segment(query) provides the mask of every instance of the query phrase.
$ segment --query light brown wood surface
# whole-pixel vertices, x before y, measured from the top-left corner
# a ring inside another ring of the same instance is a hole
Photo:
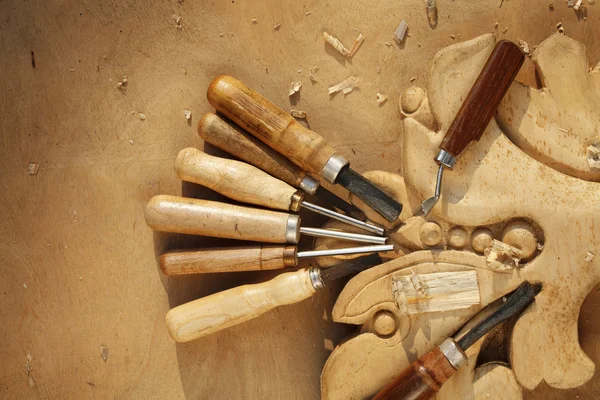
[[[194,340],[255,318],[277,307],[293,304],[311,297],[316,291],[312,283],[307,269],[300,270],[281,274],[269,281],[257,284],[240,286],[194,300],[171,309],[167,314],[166,319],[167,328],[172,338],[178,342],[186,342]]]
[[[180,149],[193,146],[222,156],[198,137],[195,126],[204,113],[214,111],[205,98],[208,84],[222,72],[237,77],[280,107],[306,111],[311,129],[319,133],[361,173],[370,170],[399,171],[403,162],[403,129],[397,103],[401,94],[411,85],[427,88],[427,64],[440,48],[490,32],[497,32],[499,38],[523,39],[532,47],[554,32],[560,20],[569,36],[583,43],[592,65],[600,59],[598,40],[600,5],[587,5],[587,21],[582,20],[561,1],[553,1],[555,11],[548,10],[548,0],[438,1],[438,26],[430,29],[422,0],[396,2],[232,1],[219,2],[167,1],[72,2],[3,0],[0,4],[1,89],[0,204],[3,220],[0,230],[0,330],[3,342],[0,358],[0,398],[15,399],[239,399],[319,399],[319,378],[329,353],[355,326],[331,322],[330,310],[343,283],[319,292],[309,300],[272,311],[256,319],[187,344],[174,344],[165,327],[165,314],[171,307],[241,284],[257,282],[273,277],[269,271],[165,278],[158,266],[158,255],[170,249],[241,245],[188,236],[152,233],[144,221],[145,204],[157,193],[215,198],[209,191],[179,181],[172,165]],[[600,322],[597,311],[600,294],[594,288],[584,304],[578,327],[584,351],[595,361],[600,360]],[[598,373],[584,387],[565,391],[553,389],[542,383],[530,399],[596,399],[600,388]],[[358,34],[357,29],[367,38],[351,60],[344,59],[321,40],[324,29],[349,46]],[[352,75],[360,77],[360,87],[347,95],[329,95],[326,88]],[[408,21],[410,37],[398,48],[391,38],[401,19]],[[287,88],[294,79],[304,82],[298,98],[290,101]],[[519,80],[534,83],[532,59],[527,59]],[[431,126],[431,114],[419,110],[413,115]],[[311,84],[307,69],[317,65],[317,83]],[[39,163],[38,175],[28,175],[28,163]],[[376,105],[377,91],[389,96],[386,104]],[[128,82],[125,93],[115,87],[125,74]],[[110,349],[106,362],[100,357],[101,345]],[[176,28],[173,14],[181,15],[182,30]],[[31,354],[31,372],[26,374],[27,354]],[[184,109],[192,111],[191,124],[184,118]],[[426,196],[434,189],[427,177]],[[346,195],[342,188],[333,188],[339,195]],[[563,279],[577,280],[575,272]]]
[[[157,231],[254,241],[273,243],[286,243],[286,233],[288,229],[288,220],[297,216],[285,213],[246,207],[236,206],[231,204],[177,196],[163,195],[157,195],[150,199],[146,207],[145,220],[148,226]],[[299,235],[299,223],[295,239],[296,243]]]
[[[292,197],[298,190],[253,166],[242,162],[209,155],[195,148],[186,148],[181,151],[175,161],[175,170],[180,179],[202,185],[239,202],[275,209],[287,211],[297,211],[299,204],[294,204]],[[296,210],[290,210],[294,206]]]
[[[261,246],[232,247],[171,251],[164,253],[160,256],[160,269],[167,275],[182,275],[202,273],[216,273],[280,269],[289,266],[297,266],[296,246]]]

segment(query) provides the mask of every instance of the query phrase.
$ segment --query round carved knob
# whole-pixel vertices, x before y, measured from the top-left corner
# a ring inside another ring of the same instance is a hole
[[[453,248],[460,249],[466,247],[469,242],[469,236],[467,232],[464,228],[460,227],[454,227],[449,231],[448,236],[448,241],[449,245]]]
[[[521,250],[523,254],[522,261],[529,261],[537,251],[537,240],[535,231],[531,224],[522,220],[518,220],[508,223],[502,232],[502,242],[508,244]]]
[[[385,310],[380,310],[375,314],[373,324],[374,329],[378,335],[384,336],[388,336],[394,333],[397,329],[397,324],[396,319],[392,312]]]
[[[486,228],[477,228],[472,234],[471,241],[471,245],[474,250],[479,253],[483,253],[485,249],[489,246],[494,238],[492,231]]]
[[[402,112],[406,114],[411,114],[417,111],[423,100],[425,96],[425,92],[424,89],[417,87],[410,87],[401,95],[400,100],[400,107]]]
[[[420,227],[419,234],[420,239],[422,244],[428,246],[435,246],[441,243],[442,239],[442,234],[441,229],[439,225],[433,222],[426,222]]]

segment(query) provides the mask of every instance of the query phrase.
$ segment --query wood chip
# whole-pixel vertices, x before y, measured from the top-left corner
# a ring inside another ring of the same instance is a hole
[[[364,36],[361,34],[358,35],[349,51],[338,39],[326,32],[323,32],[323,37],[326,42],[327,43],[336,49],[339,53],[345,57],[350,58],[354,55],[364,40]]]
[[[403,41],[405,37],[408,27],[407,23],[403,18],[394,33],[393,37],[396,42],[396,43],[400,45]]]
[[[186,119],[186,120],[190,121],[192,117],[192,112],[189,110],[184,110],[183,113],[184,111],[184,115]]]
[[[341,91],[345,94],[350,93],[354,88],[358,87],[359,79],[354,76],[350,76],[344,80],[328,88],[328,92],[330,95],[335,93]]]
[[[280,26],[281,28],[281,23],[278,23],[274,25],[273,30],[275,31],[279,30]]]
[[[378,93],[376,94],[377,98],[377,104],[380,105],[381,105],[386,102],[388,97],[385,95],[381,93]]]
[[[594,260],[595,256],[595,254],[591,252],[588,251],[586,255],[585,260],[587,262],[592,262]]]
[[[435,26],[437,23],[437,15],[436,0],[425,0],[426,10],[427,8],[428,23],[429,21],[430,26]]]
[[[295,93],[299,92],[302,85],[301,81],[294,81],[292,82],[291,82],[288,95],[292,97]]]
[[[108,346],[102,345],[100,347],[100,352],[102,359],[106,362],[108,358],[109,352]]]
[[[354,56],[358,49],[365,39],[363,35],[359,33],[358,37],[354,41],[349,53],[348,57],[350,58]]]
[[[574,1],[572,0],[567,0],[567,6],[569,7],[573,7],[574,5]]]
[[[415,81],[416,81],[417,77],[415,75],[413,78],[412,76],[409,80],[410,83],[411,81],[411,83]]]
[[[499,25],[497,21],[494,25],[494,28],[497,29],[498,29]]]
[[[118,82],[117,81],[117,85],[116,85],[119,90],[124,91],[126,90],[128,83],[127,76],[123,74],[123,78]]]
[[[577,0],[573,6],[573,9],[576,11],[578,11],[580,8],[582,4],[582,0]]]
[[[596,169],[600,169],[600,136],[595,136],[592,140],[591,144],[587,147],[586,151],[586,155],[588,163],[590,168]]]
[[[305,111],[293,110],[289,111],[294,118],[302,119],[306,119],[307,117],[307,115]]]
[[[484,255],[486,258],[486,263],[489,268],[499,271],[506,271],[518,267],[523,254],[521,250],[517,248],[495,239],[493,239],[489,246],[484,251]]]
[[[454,39],[457,37],[453,34],[452,34],[449,36],[453,39]]]
[[[140,120],[144,120],[146,119],[146,115],[142,113],[139,113],[138,116]]]
[[[309,77],[312,82],[320,82],[316,79],[315,74],[319,69],[320,68],[316,65],[312,67],[309,67]]]
[[[393,276],[392,293],[401,312],[406,315],[433,312],[441,312],[467,308],[480,304],[480,295],[476,271],[439,272],[441,273],[417,274],[413,270],[410,276]]]
[[[134,140],[133,139],[129,139],[130,146],[131,145],[135,144],[134,143]]]
[[[28,174],[31,175],[37,175],[39,168],[39,164],[37,163],[30,163],[28,167]]]
[[[517,43],[521,48],[526,55],[530,55],[530,49],[528,43],[520,39],[517,39]]]
[[[561,21],[556,24],[557,30],[558,32],[562,34],[564,34],[565,31]]]
[[[178,30],[181,30],[182,28],[181,16],[177,14],[173,14],[172,17],[175,21],[176,27]]]
[[[254,18],[252,19],[251,20],[252,25],[253,24],[257,24],[257,20],[258,19]]]

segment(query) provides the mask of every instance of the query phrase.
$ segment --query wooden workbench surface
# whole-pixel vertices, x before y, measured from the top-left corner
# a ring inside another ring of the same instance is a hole
[[[157,194],[192,194],[197,188],[180,184],[172,168],[179,149],[204,146],[195,129],[199,117],[211,110],[204,95],[211,78],[224,73],[237,77],[283,108],[307,111],[310,127],[321,134],[361,172],[372,168],[399,172],[400,117],[397,106],[398,95],[411,85],[424,87],[428,62],[440,48],[493,31],[501,38],[523,39],[532,47],[556,31],[556,22],[562,22],[567,34],[585,44],[592,64],[600,60],[600,4],[587,5],[587,20],[581,19],[561,1],[554,1],[554,11],[549,10],[548,1],[503,1],[438,0],[439,22],[435,29],[429,28],[422,0],[388,2],[302,1],[177,1],[65,2],[0,0],[0,133],[0,213],[4,219],[0,231],[0,311],[2,346],[0,353],[0,398],[265,399],[318,399],[320,372],[330,351],[350,330],[330,322],[330,313],[339,285],[301,304],[274,310],[260,318],[191,343],[176,345],[168,335],[163,318],[170,307],[222,289],[271,277],[268,272],[166,278],[157,267],[157,253],[166,248],[208,243],[197,238],[153,234],[143,220],[145,201]],[[593,311],[600,300],[595,289],[586,302],[580,321],[583,348],[597,362],[600,321]],[[367,38],[353,58],[347,61],[325,44],[321,36],[324,29],[349,46],[360,32]],[[561,393],[542,388],[531,398],[593,398],[600,390],[597,378],[584,387]],[[327,87],[352,75],[361,77],[360,89],[348,94],[327,95]],[[391,38],[402,18],[408,22],[410,35],[400,47]],[[288,97],[289,82],[302,80],[302,90],[292,103]],[[532,82],[533,66],[528,59],[519,79]],[[386,94],[389,101],[378,107],[376,93]],[[37,175],[29,175],[29,163],[39,164]],[[315,65],[317,82],[311,83],[308,72]],[[192,110],[191,124],[186,120],[183,110]],[[122,90],[116,86],[126,75],[127,83]]]

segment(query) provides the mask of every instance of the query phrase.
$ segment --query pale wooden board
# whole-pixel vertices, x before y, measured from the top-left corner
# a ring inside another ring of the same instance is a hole
[[[75,3],[6,0],[0,3],[1,88],[0,210],[4,218],[0,234],[0,313],[3,344],[0,354],[0,398],[318,398],[320,372],[333,342],[337,343],[346,331],[327,320],[338,286],[307,302],[268,313],[259,319],[189,344],[176,346],[168,336],[163,318],[171,306],[232,286],[270,277],[268,273],[166,279],[158,270],[154,253],[160,248],[201,243],[195,238],[172,238],[170,244],[163,235],[153,235],[143,222],[144,203],[155,193],[180,194],[182,186],[171,168],[178,151],[187,146],[203,146],[194,129],[199,117],[210,109],[204,97],[209,80],[221,72],[235,75],[284,108],[307,110],[309,124],[352,160],[356,170],[381,169],[397,172],[400,167],[400,118],[395,101],[414,75],[422,87],[427,63],[438,50],[454,42],[450,34],[465,40],[493,30],[494,21],[510,29],[499,37],[522,38],[532,46],[554,31],[556,22],[562,21],[568,34],[586,45],[591,62],[598,62],[598,5],[590,6],[587,22],[578,22],[574,12],[555,0],[555,12],[548,11],[547,0],[490,2],[438,1],[440,20],[436,30],[429,29],[421,1],[364,4],[335,1],[206,2],[148,1],[94,2],[85,0]],[[324,29],[349,45],[360,31],[367,38],[351,61],[343,60],[320,39]],[[325,88],[353,74],[361,77],[360,91],[330,97]],[[407,19],[410,36],[402,48],[386,46],[401,19]],[[291,80],[304,81],[297,104],[290,104],[286,93]],[[34,388],[29,387],[25,368],[28,352],[32,353]],[[309,83],[308,68],[319,64],[318,85]],[[129,82],[125,95],[115,86],[125,73]],[[598,325],[591,315],[582,332],[596,332]],[[37,176],[26,174],[30,161],[41,164]],[[376,92],[390,96],[386,104],[377,107]],[[521,78],[532,81],[531,63],[527,64]],[[182,32],[176,29],[172,14],[181,14]],[[106,363],[100,357],[100,345],[110,348]],[[596,393],[594,379],[580,393]],[[183,109],[193,110],[191,126],[185,120]],[[31,66],[31,50],[35,52],[36,68]],[[148,117],[143,122],[136,115],[141,111]],[[582,333],[584,341],[595,336]]]

